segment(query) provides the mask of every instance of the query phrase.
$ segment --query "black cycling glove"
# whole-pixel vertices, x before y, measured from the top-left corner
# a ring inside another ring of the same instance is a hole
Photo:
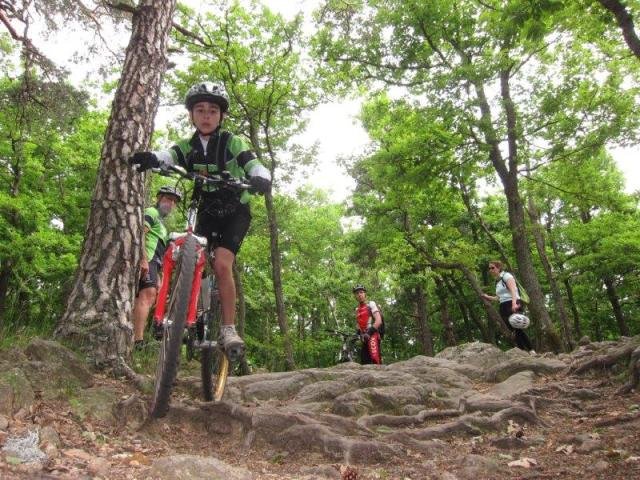
[[[150,152],[136,152],[133,156],[129,158],[129,162],[132,166],[137,164],[137,170],[140,172],[153,168],[157,168],[161,166],[157,157],[154,153]]]
[[[264,193],[268,192],[271,188],[271,184],[270,180],[260,176],[254,176],[249,178],[249,182],[251,186],[250,192],[255,193],[255,192]]]

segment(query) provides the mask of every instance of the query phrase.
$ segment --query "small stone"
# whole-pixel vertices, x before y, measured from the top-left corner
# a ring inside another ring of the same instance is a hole
[[[576,447],[575,452],[583,454],[594,452],[593,451],[601,449],[603,443],[599,440],[593,439],[587,439],[580,445]]]
[[[95,476],[105,476],[109,473],[110,467],[110,463],[106,459],[99,457],[95,457],[90,460],[87,464],[87,471],[91,474]]]
[[[0,415],[0,430],[5,431],[6,431],[9,425],[9,421],[8,418],[3,415]]]
[[[68,449],[62,451],[63,455],[79,460],[87,462],[93,459],[92,455],[85,451],[80,449]]]
[[[592,468],[594,472],[598,472],[599,473],[607,471],[609,468],[609,463],[603,460],[599,460],[594,464]]]
[[[50,460],[51,459],[57,458],[61,455],[58,449],[55,445],[50,444],[46,444],[42,447],[44,452]]]
[[[57,431],[52,426],[48,425],[41,428],[39,432],[39,444],[42,446],[49,444],[59,448],[61,445],[61,441]]]

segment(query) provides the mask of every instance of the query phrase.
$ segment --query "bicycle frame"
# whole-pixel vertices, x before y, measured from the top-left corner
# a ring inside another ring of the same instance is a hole
[[[170,240],[164,255],[162,265],[162,283],[158,293],[153,321],[159,324],[164,324],[166,320],[165,315],[168,293],[171,282],[171,275],[178,259],[181,246],[189,235],[193,235],[197,241],[197,256],[196,267],[192,283],[188,312],[185,325],[188,328],[195,325],[197,314],[198,301],[200,293],[203,273],[207,260],[207,239],[194,234],[198,211],[198,201],[197,197],[192,197],[187,213],[186,232],[171,232]],[[199,179],[205,182],[210,181],[209,178],[195,174],[189,175],[179,167],[173,166],[171,170],[186,178]],[[248,185],[236,180],[236,185],[243,185],[246,189]],[[223,182],[229,179],[222,179]]]
[[[161,287],[158,294],[156,309],[154,315],[154,322],[161,323],[165,321],[164,315],[166,307],[167,297],[171,276],[181,247],[188,235],[192,234],[192,227],[189,226],[186,233],[180,234],[173,232],[171,235],[171,239],[163,258],[162,272],[163,278]],[[188,312],[185,326],[190,327],[195,324],[197,309],[197,305],[202,279],[202,275],[206,262],[206,239],[196,236],[198,243],[196,267],[192,284]]]

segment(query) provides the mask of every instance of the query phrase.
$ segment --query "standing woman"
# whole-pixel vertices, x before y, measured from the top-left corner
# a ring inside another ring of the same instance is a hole
[[[498,261],[491,261],[488,268],[491,275],[497,280],[496,287],[496,296],[486,294],[482,294],[482,298],[489,301],[500,301],[499,310],[502,320],[510,330],[515,332],[515,339],[517,347],[526,351],[532,351],[532,346],[524,330],[520,329],[515,329],[509,322],[510,315],[514,313],[522,313],[523,308],[514,276],[508,272],[504,272],[502,262]]]

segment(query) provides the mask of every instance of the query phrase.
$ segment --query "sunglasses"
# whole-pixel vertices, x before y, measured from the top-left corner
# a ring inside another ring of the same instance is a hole
[[[497,267],[493,266],[489,266],[489,270],[497,270]]]

